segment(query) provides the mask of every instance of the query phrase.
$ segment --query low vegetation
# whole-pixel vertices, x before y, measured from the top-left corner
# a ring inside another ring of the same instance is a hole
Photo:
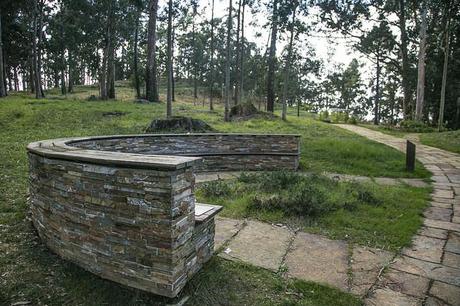
[[[346,239],[359,244],[382,248],[395,251],[409,243],[411,238],[421,224],[421,214],[426,205],[429,195],[429,188],[414,188],[406,186],[379,186],[373,183],[341,182],[322,176],[314,174],[301,174],[289,172],[267,172],[260,174],[242,174],[237,180],[229,181],[216,181],[203,183],[197,191],[197,197],[199,201],[219,204],[224,206],[223,215],[234,218],[253,218],[274,223],[283,223],[295,228],[300,228],[306,231],[324,234],[337,239]]]
[[[420,135],[420,140],[423,144],[435,147],[456,153],[460,153],[460,129],[455,131],[451,131],[436,133],[424,134]]]
[[[52,91],[43,100],[36,100],[28,94],[14,93],[2,100],[0,111],[0,238],[0,304],[28,301],[32,304],[67,305],[83,304],[101,305],[154,304],[159,302],[152,295],[132,290],[98,278],[51,254],[39,240],[27,219],[27,158],[25,147],[29,142],[45,139],[75,136],[142,133],[154,118],[164,118],[164,103],[146,104],[134,102],[132,89],[117,83],[117,101],[87,101],[86,97],[97,94],[97,87],[74,87],[75,92],[64,97]],[[364,202],[358,194],[345,196],[351,202],[344,206],[340,197],[345,195],[346,186],[339,185],[337,193],[323,196],[333,208],[312,205],[312,216],[304,219],[297,216],[304,213],[302,206],[295,206],[289,214],[282,214],[282,208],[258,210],[256,206],[249,208],[249,201],[256,193],[235,194],[236,186],[251,184],[243,179],[229,184],[225,191],[224,183],[200,198],[225,205],[226,216],[238,217],[249,216],[272,222],[294,220],[310,231],[325,233],[332,237],[342,238],[347,235],[362,243],[393,248],[406,242],[420,221],[415,211],[420,212],[425,191],[407,188],[395,189],[383,189],[374,195],[384,203],[375,206]],[[301,133],[301,167],[310,170],[366,175],[401,177],[428,177],[428,173],[420,164],[416,173],[409,175],[404,171],[404,154],[334,126],[317,121],[303,110],[300,117],[288,113],[288,122],[278,119],[254,119],[238,122],[223,122],[221,105],[216,104],[216,111],[210,112],[200,106],[194,106],[189,96],[177,92],[178,101],[173,106],[177,114],[203,120],[219,131],[231,132],[278,133]],[[296,281],[285,281],[274,273],[215,259],[186,287],[184,295],[191,295],[190,305],[242,304],[323,305],[337,304],[350,305],[360,304],[355,298],[327,287]],[[318,177],[317,185],[311,191],[327,190],[324,180]],[[262,191],[258,192],[259,205],[266,205],[264,198],[267,189],[261,185]],[[296,202],[283,194],[284,205]],[[257,184],[264,183],[256,178],[249,178]],[[303,195],[299,188],[296,196],[300,200]],[[375,221],[382,218],[381,224]]]

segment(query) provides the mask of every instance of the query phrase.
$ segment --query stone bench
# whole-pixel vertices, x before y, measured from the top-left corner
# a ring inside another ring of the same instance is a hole
[[[177,135],[177,142],[167,140],[164,135],[146,135],[93,137],[47,140],[28,144],[30,193],[30,206],[33,223],[42,239],[52,251],[97,275],[128,286],[170,297],[176,296],[189,280],[212,255],[214,244],[214,216],[222,209],[218,206],[195,203],[194,190],[195,180],[194,171],[221,168],[218,164],[228,162],[230,157],[243,156],[248,158],[231,163],[236,169],[265,170],[273,169],[277,165],[286,169],[296,169],[298,163],[298,136],[262,135],[215,134],[211,136],[193,135]],[[187,150],[188,146],[195,144],[196,155]],[[169,149],[159,149],[169,143],[176,143]],[[205,146],[209,142],[208,156],[201,147]],[[252,149],[243,153],[246,143]],[[207,157],[212,157],[211,162],[206,162]],[[253,143],[260,143],[259,149]],[[255,140],[249,145],[251,137]]]

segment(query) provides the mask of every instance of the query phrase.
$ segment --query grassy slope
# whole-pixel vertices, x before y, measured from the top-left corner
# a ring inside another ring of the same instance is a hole
[[[152,296],[125,289],[115,284],[101,280],[51,255],[37,239],[29,223],[25,221],[27,189],[27,159],[25,151],[26,144],[36,140],[71,136],[140,133],[152,118],[164,116],[164,105],[144,105],[128,103],[122,100],[132,100],[132,91],[124,88],[117,93],[122,101],[90,102],[81,100],[98,89],[77,88],[77,92],[66,99],[51,95],[46,99],[38,101],[27,95],[13,95],[0,101],[0,237],[0,288],[0,304],[22,300],[40,301],[50,304],[75,304],[83,300],[83,304],[143,304],[152,299]],[[176,103],[174,107],[177,113],[203,118],[222,131],[283,132],[302,133],[302,163],[305,168],[364,175],[389,176],[407,176],[403,169],[404,156],[396,151],[335,127],[304,117],[300,118],[290,117],[288,123],[254,120],[242,123],[223,123],[221,113],[211,113],[199,107],[194,108],[191,104]],[[212,301],[223,301],[229,298],[230,303],[237,304],[243,297],[247,304],[264,304],[288,302],[297,303],[295,296],[305,296],[305,305],[332,304],[327,301],[343,301],[344,305],[356,303],[350,296],[316,285],[299,282],[300,291],[290,294],[284,291],[294,290],[291,284],[266,271],[253,270],[237,265],[215,260],[185,291],[191,293],[195,287],[201,289],[193,297],[193,304],[217,304]],[[128,113],[120,117],[107,117],[102,114],[108,111],[119,111]],[[414,176],[425,177],[429,174],[425,171],[420,171]],[[222,283],[227,283],[228,289],[222,290]],[[215,286],[213,280],[217,278],[221,281]],[[237,286],[240,281],[243,285]]]
[[[420,134],[420,140],[423,144],[435,147],[456,153],[460,153],[460,130],[455,130],[457,131],[453,131],[436,133]]]
[[[430,146],[438,148],[456,153],[460,153],[460,129],[455,131],[439,132],[421,133],[417,133],[421,143]],[[410,133],[405,132],[394,129],[387,128],[384,126],[377,126],[370,124],[360,124],[361,126],[387,134],[397,137],[404,138]]]
[[[251,266],[227,261],[216,257],[211,260],[187,285],[179,297],[173,301],[144,292],[128,288],[100,278],[49,252],[39,240],[28,223],[21,223],[13,227],[0,229],[1,254],[0,259],[0,305],[9,305],[16,302],[27,301],[32,305],[164,305],[168,303],[176,303],[185,296],[191,297],[186,305],[326,305],[362,305],[356,297],[332,288],[313,283],[295,280],[286,280],[277,274]]]
[[[407,186],[381,186],[374,183],[366,183],[365,185],[381,203],[377,205],[362,204],[351,210],[345,209],[324,213],[317,217],[289,217],[279,210],[273,211],[250,209],[250,204],[256,194],[263,194],[270,195],[248,185],[239,182],[229,181],[230,191],[227,195],[216,197],[205,195],[204,189],[198,188],[197,193],[198,202],[212,203],[224,206],[221,215],[232,218],[252,218],[273,223],[283,223],[295,227],[299,227],[304,231],[323,234],[333,239],[339,239],[348,240],[358,244],[395,251],[409,244],[412,237],[422,224],[422,213],[427,205],[431,188],[415,188]],[[337,191],[341,188],[336,188],[329,193],[336,198],[336,203],[346,203],[348,199],[346,194]],[[309,205],[307,202],[302,205]]]

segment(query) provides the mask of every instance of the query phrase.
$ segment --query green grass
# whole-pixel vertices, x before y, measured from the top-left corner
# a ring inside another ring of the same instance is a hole
[[[422,134],[420,136],[420,141],[424,144],[430,146],[436,147],[442,149],[456,153],[460,153],[460,129],[455,131],[442,132]]]
[[[416,133],[417,136],[422,144],[430,146],[439,148],[445,150],[456,153],[460,153],[460,129],[455,131],[439,132],[434,132]],[[378,131],[389,135],[401,138],[405,138],[410,135],[415,133],[410,133],[386,126],[381,125],[377,126],[370,124],[360,124],[360,126],[370,129]]]
[[[275,273],[251,266],[228,261],[215,257],[188,283],[179,297],[172,300],[130,288],[102,279],[51,253],[39,240],[28,222],[24,222],[10,227],[0,227],[0,276],[0,305],[10,305],[14,303],[28,301],[32,305],[163,305],[179,301],[185,297],[190,297],[186,305],[332,305],[361,305],[361,301],[356,297],[333,288],[309,282],[292,279],[287,280]]]
[[[372,130],[378,131],[392,136],[403,138],[408,134],[410,134],[408,132],[400,130],[391,126],[384,125],[364,124],[360,124],[358,125]]]
[[[381,186],[374,183],[338,182],[324,177],[318,178],[299,177],[298,179],[279,179],[271,174],[248,178],[244,175],[237,180],[212,182],[201,184],[197,191],[197,200],[206,203],[212,203],[224,206],[221,215],[233,218],[251,218],[272,223],[281,223],[286,224],[294,228],[298,227],[307,232],[319,233],[334,239],[344,239],[358,244],[395,251],[410,243],[411,238],[422,224],[422,213],[427,205],[431,188],[417,188],[406,186]]]
[[[158,302],[154,296],[142,292],[130,290],[110,282],[102,280],[53,255],[41,244],[26,218],[27,210],[27,158],[25,148],[28,143],[39,140],[74,136],[142,133],[152,119],[165,116],[165,107],[164,103],[147,105],[130,103],[133,99],[133,90],[126,87],[117,87],[118,101],[86,101],[85,98],[92,94],[97,95],[97,87],[75,87],[76,93],[61,98],[54,90],[44,100],[35,100],[31,95],[16,93],[0,100],[0,286],[0,305],[20,301],[30,301],[34,304],[67,305],[83,304],[94,305],[105,305],[154,304]],[[395,150],[334,126],[316,121],[303,111],[301,118],[289,115],[287,123],[280,120],[252,120],[244,122],[226,123],[222,120],[222,107],[218,104],[214,113],[200,106],[193,106],[185,88],[182,93],[178,91],[174,113],[204,119],[219,131],[273,133],[298,133],[302,135],[301,164],[304,169],[373,176],[410,177],[428,177],[429,173],[420,165],[414,175],[404,172],[404,155]],[[295,281],[285,281],[275,274],[249,267],[214,259],[185,289],[186,294],[191,295],[191,305],[242,304],[256,304],[352,305],[360,303],[351,296],[326,287]],[[310,227],[319,231],[329,231],[328,218]],[[406,194],[400,193],[402,203],[414,195],[416,206],[418,192],[409,188]],[[227,214],[241,209],[229,200]],[[124,112],[123,116],[116,117],[104,116],[104,112]],[[337,224],[337,238],[343,236]],[[393,216],[397,220],[401,212],[397,211]]]

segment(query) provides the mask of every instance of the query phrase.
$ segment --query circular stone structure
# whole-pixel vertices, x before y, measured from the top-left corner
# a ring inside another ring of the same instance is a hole
[[[214,217],[221,207],[194,203],[195,171],[224,171],[298,169],[300,135],[214,134],[148,134],[57,139],[35,142],[28,145],[30,193],[30,206],[33,223],[42,239],[52,251],[97,275],[128,286],[171,297],[176,296],[188,281],[212,255],[214,244]]]

